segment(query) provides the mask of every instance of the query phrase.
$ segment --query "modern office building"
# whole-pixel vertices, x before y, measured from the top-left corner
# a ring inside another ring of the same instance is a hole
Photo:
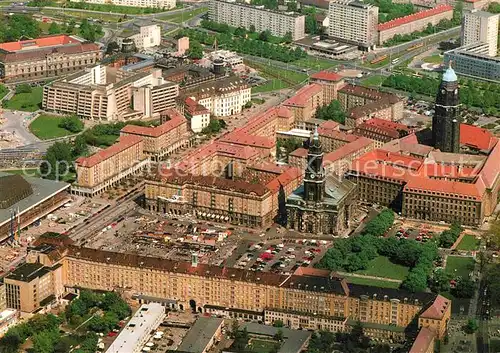
[[[134,43],[137,50],[142,50],[161,45],[161,27],[155,24],[143,25],[133,23],[131,28],[127,28],[122,31],[116,38],[116,43],[121,47],[124,39],[131,39]]]
[[[329,11],[329,22],[328,35],[333,38],[351,44],[356,45],[364,50],[372,50],[378,43],[378,8],[379,7],[354,0],[336,0],[330,2]]]
[[[281,12],[267,9],[262,6],[255,6],[233,0],[211,0],[209,6],[209,19],[216,22],[227,24],[234,27],[243,27],[249,30],[252,24],[257,32],[268,30],[275,36],[284,37],[287,33],[291,34],[293,40],[298,40],[305,37],[305,16],[291,12]]]
[[[96,64],[101,59],[102,55],[99,47],[96,43],[85,42],[75,37],[66,35],[51,36],[14,42],[9,42],[0,44],[0,78],[8,82],[39,81],[43,81],[49,78],[57,78]]]
[[[444,60],[445,64],[451,62],[457,74],[474,78],[493,81],[500,81],[500,57],[493,57],[489,55],[490,46],[486,43],[477,43],[464,46],[448,51],[444,53]]]
[[[149,7],[165,9],[165,10],[172,9],[176,7],[176,0],[108,0],[86,0],[84,1],[88,3],[99,4],[111,4],[119,6],[144,7]],[[83,0],[78,0],[75,2],[82,2]]]
[[[473,10],[469,11],[465,11],[463,15],[461,39],[461,45],[466,46],[474,44],[483,43],[488,44],[488,50],[487,55],[492,57],[497,56],[498,45],[497,41],[498,37],[499,24],[500,14],[495,14],[484,11]]]

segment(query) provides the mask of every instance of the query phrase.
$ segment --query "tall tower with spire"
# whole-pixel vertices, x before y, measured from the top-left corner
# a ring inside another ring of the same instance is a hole
[[[323,166],[323,151],[319,136],[317,125],[310,141],[307,160],[307,164],[304,177],[304,197],[306,201],[319,202],[323,201],[325,186],[325,174]]]
[[[432,135],[434,147],[444,152],[460,153],[460,133],[459,100],[458,79],[451,65],[451,60],[449,66],[444,74],[436,97],[435,108],[435,112],[432,123]]]

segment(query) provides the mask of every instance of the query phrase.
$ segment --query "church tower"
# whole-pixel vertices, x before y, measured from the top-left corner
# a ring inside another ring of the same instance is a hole
[[[316,127],[311,140],[310,140],[304,179],[304,198],[306,202],[319,202],[323,201],[325,188],[325,174],[323,166],[323,153],[318,131]]]
[[[460,153],[460,129],[459,102],[458,79],[452,67],[450,62],[449,66],[444,74],[436,97],[435,108],[435,113],[432,122],[432,135],[434,147],[444,152]]]

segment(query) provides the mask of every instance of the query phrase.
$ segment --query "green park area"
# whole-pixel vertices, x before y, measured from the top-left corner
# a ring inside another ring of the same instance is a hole
[[[248,64],[255,69],[257,69],[262,77],[267,79],[268,81],[262,85],[258,86],[252,88],[252,93],[268,92],[271,91],[278,90],[296,85],[307,80],[308,76],[307,74],[290,70],[275,67],[270,64],[266,64],[258,62],[249,61]]]
[[[460,278],[464,279],[469,277],[469,273],[473,270],[474,266],[474,260],[472,257],[458,256],[448,256],[446,262],[446,266],[445,271],[451,275],[455,279],[460,277]]]
[[[123,15],[115,14],[92,13],[84,12],[76,10],[67,10],[45,9],[45,8],[41,10],[42,15],[51,16],[68,20],[71,18],[80,19],[87,19],[91,18],[107,22],[121,22],[123,19]]]
[[[361,80],[362,85],[367,86],[376,87],[380,87],[384,81],[385,81],[386,77],[381,75],[370,75],[370,76],[366,78]]]
[[[32,121],[29,127],[31,132],[40,139],[44,140],[67,136],[75,133],[63,127],[63,124],[65,120],[65,117],[42,114]]]
[[[8,90],[6,86],[0,84],[0,99],[4,97],[8,92]]]
[[[166,15],[159,17],[159,19],[170,22],[177,23],[182,23],[191,19],[208,11],[208,7],[201,7],[192,10],[174,14]]]
[[[407,276],[409,271],[408,267],[393,263],[387,257],[383,256],[378,256],[369,262],[365,270],[356,271],[356,273],[369,276],[381,277],[395,279],[400,280],[404,280]]]
[[[16,169],[2,170],[2,172],[13,174],[21,175],[31,177],[40,177],[40,172],[38,168],[27,168],[23,169]]]
[[[476,239],[473,235],[467,234],[462,239],[456,248],[458,250],[464,250],[469,251],[478,250],[479,248],[480,240]]]
[[[82,2],[66,2],[65,5],[68,8],[87,10],[94,11],[114,13],[135,15],[136,14],[146,14],[157,13],[167,11],[169,10],[165,8],[155,7],[140,7],[126,6],[122,6],[111,4],[98,4]]]
[[[274,347],[279,347],[280,345],[278,342],[269,340],[253,339],[251,339],[248,344],[247,347],[247,352],[256,353],[271,353],[276,352],[276,348]]]
[[[24,85],[19,85],[16,89],[16,93],[9,101],[4,101],[3,106],[4,108],[14,110],[18,110],[32,112],[39,110],[41,107],[43,92],[43,87],[34,87],[29,90],[26,87],[26,90],[19,90],[19,87]]]
[[[362,285],[372,286],[384,288],[389,288],[398,289],[401,283],[400,282],[392,281],[388,281],[380,279],[368,278],[367,277],[347,276],[343,275],[349,284],[350,283]]]
[[[425,63],[438,64],[442,64],[443,62],[443,57],[437,54],[435,55],[433,55],[423,58],[423,60]]]
[[[330,60],[324,58],[320,58],[312,56],[308,56],[306,57],[298,60],[292,63],[296,66],[314,70],[319,71],[329,69],[336,67],[336,63]]]

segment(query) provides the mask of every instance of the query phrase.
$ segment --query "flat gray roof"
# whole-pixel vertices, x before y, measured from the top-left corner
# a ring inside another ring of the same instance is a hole
[[[193,353],[202,353],[205,349],[208,344],[215,334],[218,328],[222,325],[224,320],[220,318],[204,317],[199,317],[195,323],[188,332],[182,341],[181,345],[176,349],[179,351]]]
[[[70,187],[68,183],[26,176],[22,175],[24,179],[30,183],[33,191],[33,193],[27,197],[14,204],[10,207],[5,209],[0,209],[0,225],[2,225],[9,221],[11,216],[11,209],[15,210],[19,209],[21,215],[30,209],[56,194]],[[12,175],[8,173],[0,171],[0,177]]]
[[[300,352],[304,345],[310,337],[312,333],[310,331],[302,330],[293,330],[285,327],[279,328],[274,327],[256,323],[251,322],[243,324],[240,329],[246,328],[249,334],[273,337],[279,329],[283,332],[284,341],[278,353],[295,353]]]

